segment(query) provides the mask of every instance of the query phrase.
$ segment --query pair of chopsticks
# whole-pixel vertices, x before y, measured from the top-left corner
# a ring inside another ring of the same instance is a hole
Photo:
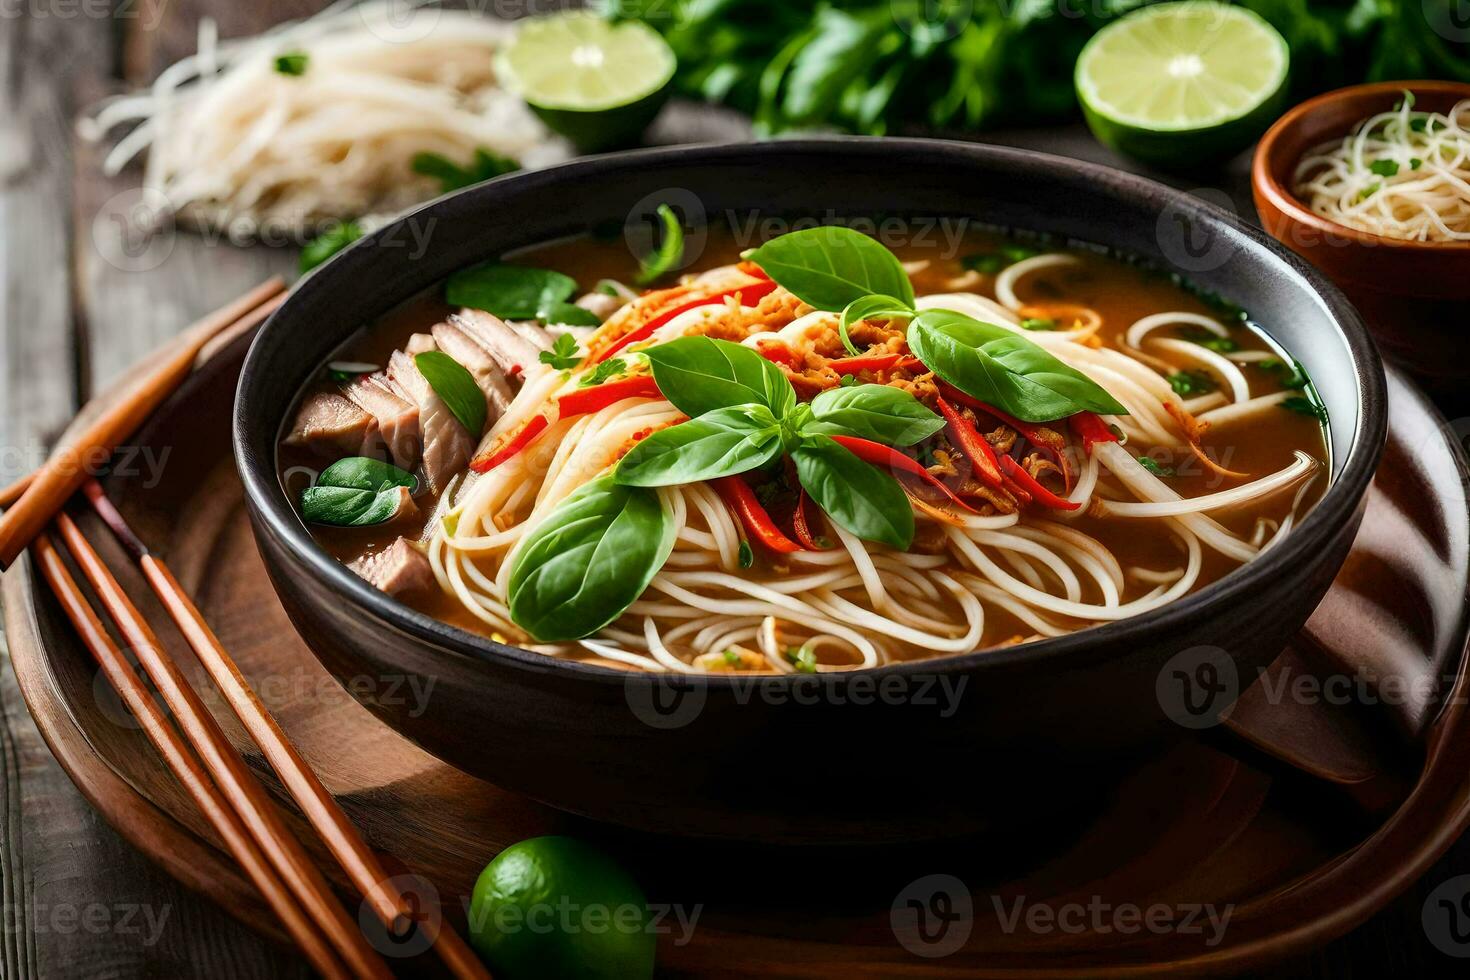
[[[180,383],[209,344],[253,329],[284,299],[284,285],[274,279],[188,330],[185,341],[75,440],[75,451],[0,492],[0,505],[16,502],[0,519],[0,550],[30,544],[39,569],[104,673],[166,762],[313,967],[325,977],[392,977],[386,961],[369,944],[332,893],[329,883],[285,824],[278,809],[76,523],[62,509],[78,489],[127,552],[215,684],[366,903],[391,934],[401,935],[415,924],[436,932],[428,938],[454,977],[490,979],[470,947],[438,916],[421,923],[423,898],[402,890],[271,716],[171,571],[134,533],[98,483],[72,461],[117,448]],[[69,570],[66,551],[179,726],[171,724]]]

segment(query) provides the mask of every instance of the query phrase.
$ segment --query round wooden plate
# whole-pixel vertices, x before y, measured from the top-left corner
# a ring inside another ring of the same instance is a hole
[[[1018,838],[966,840],[891,850],[732,848],[618,832],[580,821],[461,774],[379,724],[323,670],[293,632],[257,559],[228,447],[231,400],[243,346],[237,343],[204,363],[119,460],[109,488],[141,535],[167,559],[295,743],[373,845],[430,879],[457,920],[479,869],[506,844],[542,833],[591,836],[621,856],[661,907],[659,965],[669,973],[1094,976],[1236,971],[1291,955],[1348,931],[1424,873],[1470,822],[1470,726],[1464,709],[1465,597],[1469,529],[1462,454],[1454,433],[1404,379],[1392,376],[1390,442],[1359,539],[1331,594],[1291,650],[1239,702],[1228,723],[1141,767],[1105,799]],[[48,593],[23,560],[4,579],[6,629],[20,686],[45,738],[79,787],[115,827],[171,873],[269,936],[279,930],[96,670]],[[161,628],[165,641],[289,813],[295,828],[329,872],[331,863],[177,636]],[[87,531],[154,624],[167,621],[108,536],[84,514]],[[1350,697],[1313,696],[1300,680],[1351,680]],[[790,757],[765,764],[820,767],[819,749],[793,745]],[[432,704],[432,690],[401,692]]]

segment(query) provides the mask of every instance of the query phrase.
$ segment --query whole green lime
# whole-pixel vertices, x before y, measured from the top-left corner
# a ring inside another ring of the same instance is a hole
[[[608,978],[650,978],[654,968],[656,941],[650,925],[647,901],[637,883],[621,866],[592,845],[569,837],[545,836],[525,840],[506,849],[487,865],[475,884],[469,916],[470,939],[498,980]]]

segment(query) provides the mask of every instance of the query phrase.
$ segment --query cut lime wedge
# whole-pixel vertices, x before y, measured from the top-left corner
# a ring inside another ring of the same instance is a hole
[[[506,86],[518,93],[549,126],[571,139],[585,153],[633,142],[663,105],[676,65],[675,55],[661,36],[645,24],[633,21],[613,24],[590,12],[574,11],[526,20],[499,59],[499,69]]]
[[[1289,58],[1286,41],[1270,24],[1250,10],[1210,0],[1188,0],[1145,7],[1117,20],[1094,35],[1081,52],[1074,72],[1077,94],[1090,127],[1100,141],[1126,155],[1166,169],[1187,170],[1219,161],[1249,146],[1279,112],[1286,92]]]

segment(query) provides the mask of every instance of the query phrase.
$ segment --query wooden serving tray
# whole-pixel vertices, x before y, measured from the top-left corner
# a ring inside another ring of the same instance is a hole
[[[1352,929],[1424,873],[1470,822],[1470,724],[1465,713],[1465,594],[1470,555],[1464,460],[1455,436],[1411,384],[1392,374],[1389,444],[1359,538],[1333,590],[1268,679],[1247,691],[1227,722],[1145,765],[1092,808],[1062,815],[1021,839],[959,839],[941,845],[873,850],[722,847],[629,834],[580,821],[471,778],[425,753],[376,721],[328,675],[299,640],[277,602],[255,551],[229,449],[230,410],[242,343],[208,359],[137,438],[136,465],[109,477],[110,490],[140,534],[167,559],[292,739],[372,844],[430,880],[458,920],[479,869],[505,845],[538,834],[571,833],[593,838],[621,856],[657,902],[698,917],[688,937],[672,913],[660,938],[659,967],[670,974],[1106,976],[1238,971],[1299,953]],[[5,624],[20,688],[47,742],[83,793],[122,834],[179,879],[275,939],[281,931],[96,670],[27,560],[4,576]],[[163,629],[164,639],[283,806],[323,868],[333,866],[178,637]],[[167,622],[131,566],[86,515],[79,515],[132,596],[156,624]],[[1352,680],[1350,703],[1324,706],[1282,684],[1337,676]],[[1153,908],[1164,908],[1172,925],[1122,930]],[[1222,932],[1208,920],[1207,907],[1230,917]],[[1390,697],[1386,677],[1412,693]]]

